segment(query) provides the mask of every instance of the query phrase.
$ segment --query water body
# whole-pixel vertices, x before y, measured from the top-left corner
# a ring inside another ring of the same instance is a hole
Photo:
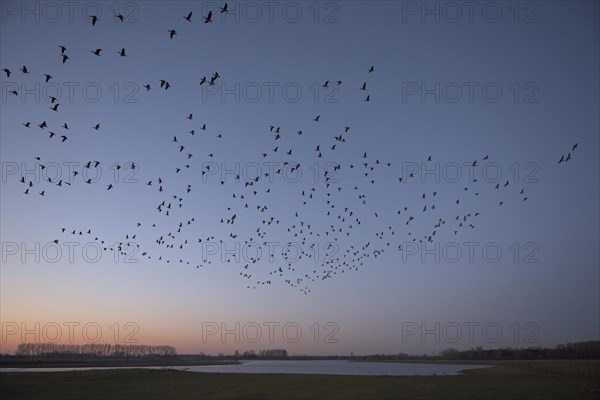
[[[346,375],[382,375],[399,376],[422,375],[457,375],[463,370],[490,367],[487,365],[437,364],[395,363],[389,362],[355,362],[344,360],[252,360],[245,361],[241,360],[242,364],[224,365],[157,367],[121,367],[117,368],[103,367],[75,368],[0,368],[0,372],[51,372],[89,370],[122,369],[142,368],[147,369],[171,369],[210,373],[272,373],[305,374]]]

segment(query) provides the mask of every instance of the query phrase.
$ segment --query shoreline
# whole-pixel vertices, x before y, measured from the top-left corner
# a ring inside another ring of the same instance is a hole
[[[341,375],[220,373],[200,373],[170,370],[158,370],[140,369],[60,372],[40,372],[32,371],[2,374],[0,394],[3,399],[26,400],[33,398],[43,398],[49,400],[115,398],[167,400],[175,398],[183,400],[197,400],[200,392],[204,398],[237,399],[242,398],[287,399],[326,398],[361,399],[370,398],[386,399],[409,398],[456,399],[482,398],[503,400],[508,398],[561,400],[570,399],[596,399],[600,390],[597,379],[598,368],[594,365],[594,377],[579,373],[566,375],[570,370],[562,365],[547,365],[564,369],[563,373],[549,369],[524,368],[514,365],[499,365],[492,368],[473,369],[458,375],[416,376],[363,376]]]
[[[43,368],[95,368],[144,367],[179,367],[196,366],[219,365],[227,365],[240,364],[240,361],[186,361],[182,360],[162,361],[111,361],[89,362],[69,362],[71,361],[59,362],[55,361],[49,362],[43,361],[21,362],[0,362],[0,368],[28,368],[32,369]]]

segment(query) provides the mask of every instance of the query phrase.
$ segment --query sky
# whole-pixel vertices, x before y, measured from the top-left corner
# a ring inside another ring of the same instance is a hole
[[[225,13],[221,2],[159,1],[75,3],[0,1],[0,61],[1,75],[0,148],[2,175],[0,195],[2,257],[0,290],[1,352],[12,353],[20,342],[92,343],[174,345],[180,353],[213,354],[284,347],[291,354],[434,354],[447,348],[551,346],[600,338],[599,212],[599,4],[593,1],[571,1],[446,3],[430,1],[229,2]]]

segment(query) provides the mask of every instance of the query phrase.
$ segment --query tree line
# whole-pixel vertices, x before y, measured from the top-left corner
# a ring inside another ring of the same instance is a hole
[[[276,359],[287,358],[288,356],[287,350],[283,349],[267,349],[265,350],[261,350],[257,352],[253,350],[247,351],[240,353],[237,349],[234,353],[233,358],[254,359],[260,359],[267,358]]]
[[[102,344],[98,343],[81,345],[73,344],[39,343],[20,343],[16,349],[15,356],[48,360],[81,359],[99,359],[108,358],[115,359],[169,357],[177,355],[176,349],[172,346],[165,345],[149,346],[151,345],[123,344]]]
[[[539,360],[550,359],[554,360],[567,359],[600,359],[600,341],[587,341],[574,343],[560,344],[552,348],[541,347],[515,348],[510,347],[493,349],[484,349],[481,347],[472,348],[467,350],[459,350],[452,348],[448,348],[435,355],[410,355],[405,353],[391,354],[379,354],[359,356],[351,356],[355,359],[382,360]]]

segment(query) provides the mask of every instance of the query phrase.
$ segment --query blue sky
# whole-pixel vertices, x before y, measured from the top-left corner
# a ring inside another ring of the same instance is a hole
[[[182,353],[212,353],[280,347],[294,354],[430,353],[448,348],[548,345],[599,338],[599,224],[598,7],[597,2],[483,2],[473,9],[439,2],[228,2],[229,13],[219,13],[217,2],[85,2],[69,7],[56,3],[2,1],[0,67],[13,73],[1,77],[2,241],[1,295],[4,351],[12,351],[21,339],[47,341],[54,322],[62,327],[60,341],[68,341],[67,323],[78,322],[74,340],[83,343],[92,339],[82,331],[87,323],[101,328],[100,342],[122,342],[128,332],[141,343],[174,345]],[[289,243],[305,255],[291,264],[282,250]],[[133,242],[127,257],[114,250],[118,242]],[[62,64],[59,45],[65,45],[69,60]],[[212,86],[199,81],[219,73]],[[256,263],[252,258],[257,245],[263,253]],[[101,161],[97,169],[83,167],[90,161]],[[92,12],[100,18],[93,27],[88,17]],[[201,21],[213,9],[212,24]],[[169,81],[170,89],[161,89],[159,80]],[[257,325],[263,336],[253,342]],[[571,160],[557,164],[568,152]],[[191,23],[182,18],[192,11]]]

